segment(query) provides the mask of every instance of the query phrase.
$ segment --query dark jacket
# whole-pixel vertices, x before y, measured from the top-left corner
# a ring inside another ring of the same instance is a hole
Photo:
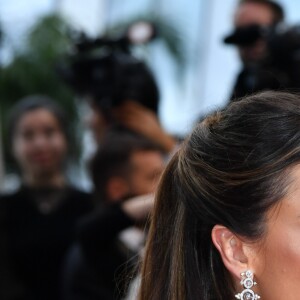
[[[74,246],[69,254],[66,264],[65,275],[65,279],[64,300],[118,300],[123,298],[127,291],[127,285],[134,274],[137,258],[137,254],[129,250],[118,238],[119,233],[123,230],[134,225],[133,220],[128,217],[122,210],[119,205],[103,206],[80,222],[78,238],[78,243]]]
[[[1,229],[2,241],[0,253],[1,266],[0,281],[0,300],[55,300],[59,299],[60,291],[61,271],[62,263],[67,250],[73,242],[75,237],[75,224],[81,217],[91,211],[93,206],[90,195],[74,188],[70,187],[57,191],[52,189],[38,190],[39,198],[50,193],[57,193],[61,198],[58,204],[52,212],[41,212],[38,208],[35,198],[37,191],[27,187],[23,187],[15,193],[10,195],[1,196],[0,200],[1,214]],[[4,268],[1,262],[5,262]]]
[[[242,69],[237,78],[232,92],[230,100],[235,101],[245,96],[262,91],[271,90],[275,90],[296,92],[300,92],[300,58],[299,58],[292,61],[288,61],[282,65],[278,65],[278,64],[272,61],[251,66],[245,67]]]

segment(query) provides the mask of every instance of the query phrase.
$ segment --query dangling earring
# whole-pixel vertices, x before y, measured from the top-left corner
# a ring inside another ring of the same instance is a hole
[[[252,271],[248,270],[245,272],[241,273],[242,280],[241,281],[241,285],[245,288],[242,292],[235,295],[236,298],[242,300],[255,300],[260,299],[260,296],[256,294],[252,291],[252,287],[257,284],[254,280]]]

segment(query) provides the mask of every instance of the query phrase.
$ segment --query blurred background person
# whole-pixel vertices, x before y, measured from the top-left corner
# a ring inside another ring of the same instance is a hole
[[[59,299],[61,269],[63,258],[70,244],[74,241],[75,225],[79,218],[92,210],[92,202],[89,194],[85,193],[70,185],[65,174],[65,169],[68,152],[68,148],[72,146],[68,144],[68,129],[67,118],[57,105],[45,96],[35,95],[21,100],[11,111],[9,126],[12,150],[20,171],[22,179],[21,186],[16,192],[8,195],[2,195],[0,201],[2,218],[1,219],[1,231],[5,234],[6,256],[8,261],[7,266],[15,285],[2,299],[26,300]],[[0,278],[1,282],[6,278]]]
[[[129,29],[118,38],[99,37],[95,39],[83,38],[74,46],[76,50],[75,55],[70,56],[67,63],[61,65],[59,69],[60,73],[67,83],[80,95],[87,101],[91,109],[87,122],[92,131],[94,138],[99,145],[106,131],[112,128],[121,132],[128,130],[135,132],[144,136],[160,146],[165,153],[171,153],[174,149],[176,144],[176,140],[162,128],[158,119],[159,99],[159,89],[154,76],[144,61],[135,57],[132,52],[134,43],[127,32]],[[150,23],[146,24],[154,31],[154,25]],[[149,41],[153,37],[148,37]],[[93,54],[96,50],[97,55]]]
[[[285,21],[285,15],[283,7],[278,3],[274,1],[264,0],[240,0],[234,16],[234,24],[235,28],[234,32],[225,38],[225,43],[234,45],[238,48],[238,52],[242,63],[242,69],[238,76],[232,92],[231,100],[235,100],[248,94],[263,90],[296,89],[300,89],[300,61],[298,53],[300,48],[300,36],[298,27],[292,28],[287,27],[283,22]]]
[[[161,149],[150,141],[141,136],[131,133],[110,132],[104,139],[91,163],[91,172],[95,188],[95,199],[98,203],[98,209],[82,221],[79,227],[79,241],[70,253],[66,264],[65,281],[65,300],[85,300],[100,299],[104,300],[123,299],[127,291],[127,286],[133,276],[139,254],[144,244],[145,236],[143,230],[150,212],[153,206],[153,196],[136,197],[142,195],[152,194],[155,190],[157,184],[164,167],[163,154]]]

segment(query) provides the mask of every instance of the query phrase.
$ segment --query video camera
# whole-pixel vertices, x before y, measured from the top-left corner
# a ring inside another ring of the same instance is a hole
[[[288,63],[292,63],[300,60],[300,25],[290,26],[283,24],[279,24],[272,26],[263,26],[254,24],[248,26],[237,28],[229,35],[223,39],[225,44],[240,46],[243,47],[249,47],[257,41],[261,39],[265,40],[267,43],[268,55],[269,53],[268,61],[277,66],[282,68]]]
[[[109,112],[112,108],[121,104],[124,100],[128,99],[136,101],[148,108],[157,113],[158,108],[159,96],[158,88],[151,72],[143,61],[134,57],[132,53],[132,46],[146,43],[153,39],[156,35],[154,26],[150,23],[140,21],[132,25],[120,36],[115,38],[105,37],[91,39],[82,34],[74,41],[73,53],[66,58],[59,66],[59,72],[64,79],[78,94],[91,96],[95,104],[104,112]]]

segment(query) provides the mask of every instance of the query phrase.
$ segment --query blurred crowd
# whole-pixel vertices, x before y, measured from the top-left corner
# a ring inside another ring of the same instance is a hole
[[[160,124],[158,116],[159,94],[157,83],[145,63],[137,59],[126,49],[114,46],[96,61],[90,60],[82,67],[82,61],[73,65],[72,70],[77,76],[71,83],[75,90],[84,95],[83,100],[91,109],[87,122],[98,148],[89,161],[87,167],[93,186],[92,192],[84,192],[69,182],[66,172],[70,151],[74,146],[70,137],[72,134],[68,120],[68,112],[62,110],[57,101],[39,93],[25,96],[12,108],[6,125],[11,151],[18,166],[18,171],[22,179],[20,188],[12,193],[2,193],[0,200],[0,229],[1,233],[0,254],[0,300],[96,300],[135,299],[139,280],[139,264],[142,259],[157,185],[168,161],[180,146],[183,140],[167,133]],[[284,9],[274,1],[260,0],[244,0],[239,2],[234,17],[234,31],[225,38],[225,43],[237,46],[242,63],[242,69],[237,78],[231,97],[228,102],[239,101],[240,97],[262,90],[297,90],[300,86],[300,61],[293,51],[298,49],[299,39],[293,39],[293,28],[277,30],[284,20]],[[289,39],[292,45],[286,49],[277,49],[276,44]],[[101,72],[93,77],[98,67]]]

